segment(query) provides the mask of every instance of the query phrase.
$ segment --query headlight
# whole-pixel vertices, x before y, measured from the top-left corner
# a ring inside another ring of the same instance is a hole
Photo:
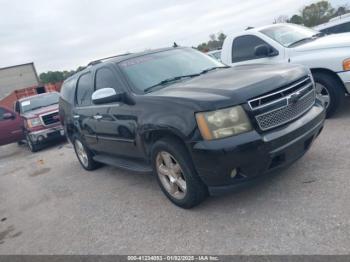
[[[33,119],[29,119],[28,118],[27,123],[29,127],[30,128],[35,127],[41,125],[41,121],[40,118],[31,118]]]
[[[202,112],[196,114],[196,118],[202,137],[207,140],[217,139],[231,136],[250,131],[252,130],[251,124],[245,112],[241,106],[236,106],[234,107],[228,108],[210,112]]]
[[[350,69],[350,58],[346,59],[343,61],[343,70],[345,71],[349,71]]]

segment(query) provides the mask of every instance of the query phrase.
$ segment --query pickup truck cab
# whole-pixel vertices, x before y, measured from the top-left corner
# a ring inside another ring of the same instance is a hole
[[[313,79],[309,70],[303,66],[295,65],[250,65],[231,68],[208,56],[192,48],[176,47],[123,55],[94,62],[85,69],[66,80],[62,86],[59,111],[61,120],[69,139],[73,144],[77,158],[85,170],[93,170],[103,163],[137,172],[154,173],[163,192],[172,202],[181,207],[190,208],[204,200],[208,193],[215,194],[232,189],[241,184],[291,164],[303,155],[309,148],[322,129],[325,116],[325,110],[320,100],[316,98]]]
[[[290,24],[276,24],[263,27],[250,29],[227,37],[224,42],[221,55],[222,62],[230,66],[246,64],[261,63],[273,63],[277,64],[284,63],[302,64],[310,69],[316,83],[316,90],[317,94],[325,103],[327,112],[327,116],[331,116],[343,101],[345,94],[349,94],[350,90],[350,33],[339,34],[335,35],[326,35],[317,31],[301,26]]]
[[[24,122],[24,126],[23,131],[25,139],[29,148],[32,152],[36,152],[46,143],[53,140],[64,138],[65,134],[59,118],[58,109],[59,93],[55,92],[51,92],[23,98],[15,102],[15,110],[22,118]]]
[[[12,143],[17,142],[23,139],[24,137],[23,129],[24,125],[23,119],[21,117],[18,113],[12,111],[12,110],[2,106],[0,106],[0,146]]]

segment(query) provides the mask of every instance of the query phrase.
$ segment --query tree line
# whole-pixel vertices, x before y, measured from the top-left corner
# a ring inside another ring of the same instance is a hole
[[[345,5],[334,8],[329,1],[323,0],[318,2],[308,5],[302,8],[298,13],[293,15],[289,17],[285,15],[281,15],[274,19],[273,23],[291,23],[303,25],[308,27],[312,27],[326,22],[335,17],[350,13],[350,9],[348,5]],[[44,83],[53,83],[63,81],[72,75],[79,71],[85,67],[80,67],[75,70],[67,71],[49,71],[45,73],[40,73],[40,80]],[[209,35],[209,40],[198,45],[196,48],[201,51],[206,52],[213,50],[216,50],[221,48],[226,37],[226,35],[222,32],[217,33]]]
[[[349,6],[347,4],[336,8],[333,7],[329,1],[323,0],[306,6],[300,10],[297,14],[295,14],[290,17],[283,15],[276,18],[272,23],[291,23],[303,25],[309,27],[313,27],[327,22],[331,19],[335,17],[341,16],[345,14],[350,12]]]

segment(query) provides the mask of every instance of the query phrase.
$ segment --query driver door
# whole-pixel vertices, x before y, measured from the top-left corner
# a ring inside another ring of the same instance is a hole
[[[8,144],[22,140],[24,137],[23,128],[24,124],[23,120],[20,116],[20,115],[7,109],[3,107],[0,107],[0,146]]]

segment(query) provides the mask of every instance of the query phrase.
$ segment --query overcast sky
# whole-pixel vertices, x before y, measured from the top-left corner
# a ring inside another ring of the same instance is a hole
[[[85,65],[92,60],[121,53],[140,51],[147,49],[169,46],[175,41],[180,45],[189,46],[196,46],[200,43],[208,40],[208,34],[222,31],[227,34],[238,32],[248,26],[258,26],[268,24],[280,15],[291,15],[313,0],[246,0],[242,1],[224,0],[131,0],[124,1],[108,0],[91,1],[85,0],[0,0],[0,68],[2,67],[34,61],[38,72],[50,70],[68,70],[75,69],[80,65]],[[349,2],[349,0],[334,0],[330,2],[335,6]]]

